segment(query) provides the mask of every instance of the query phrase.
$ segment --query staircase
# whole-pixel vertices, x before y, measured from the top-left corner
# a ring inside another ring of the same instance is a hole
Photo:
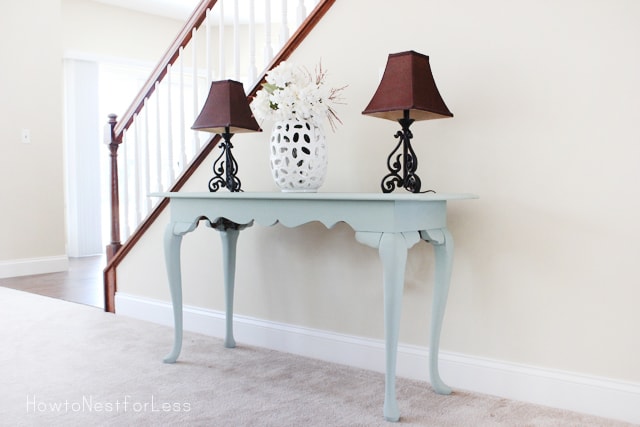
[[[211,81],[229,79],[242,81],[249,98],[259,90],[267,71],[289,57],[336,0],[202,0],[129,107],[122,116],[110,115],[105,134],[110,153],[111,184],[111,243],[106,247],[107,263],[104,273],[105,311],[115,312],[116,270],[118,265],[168,204],[168,200],[162,200],[153,205],[149,192],[179,191],[218,143],[220,136],[194,131],[190,129],[206,97]]]

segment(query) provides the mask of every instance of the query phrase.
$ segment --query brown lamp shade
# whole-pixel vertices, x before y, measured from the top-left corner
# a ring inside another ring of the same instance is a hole
[[[362,113],[372,116],[396,121],[403,118],[405,110],[409,110],[409,116],[416,121],[453,117],[453,115],[448,109],[439,93],[432,75],[428,56],[412,51],[407,51],[389,55],[384,74],[377,90],[367,107]]]
[[[261,130],[252,113],[242,83],[232,80],[212,81],[208,96],[200,113],[191,128],[192,130],[205,131],[215,133],[223,133],[227,132],[232,134],[243,132],[261,131]]]

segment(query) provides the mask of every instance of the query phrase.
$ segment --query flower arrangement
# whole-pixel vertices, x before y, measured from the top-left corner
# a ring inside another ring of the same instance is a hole
[[[327,88],[325,82],[327,74],[319,63],[314,77],[305,69],[284,61],[267,73],[266,80],[262,89],[258,91],[251,105],[255,116],[259,121],[268,120],[277,121],[294,119],[301,120],[308,120],[319,126],[324,118],[328,119],[332,129],[336,128],[336,122],[341,123],[333,107],[341,102],[340,93],[346,86],[338,88]]]

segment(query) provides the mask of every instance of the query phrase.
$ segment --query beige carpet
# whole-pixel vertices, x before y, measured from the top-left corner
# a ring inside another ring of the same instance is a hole
[[[625,424],[567,412],[459,391],[450,396],[440,396],[432,392],[428,384],[402,379],[398,380],[398,398],[402,416],[400,424],[386,423],[382,416],[383,378],[381,374],[242,345],[235,349],[225,349],[220,340],[187,332],[179,364],[169,365],[160,361],[172,344],[172,329],[105,313],[95,308],[53,299],[0,287],[0,426],[121,426],[125,425],[272,426],[621,426]]]

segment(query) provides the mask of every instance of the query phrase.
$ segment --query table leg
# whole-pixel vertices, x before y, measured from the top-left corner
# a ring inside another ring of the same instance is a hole
[[[386,421],[398,422],[400,417],[396,394],[396,375],[398,339],[407,255],[408,249],[420,240],[417,232],[412,233],[383,233],[379,242],[379,253],[383,266],[384,306],[386,366],[384,413]]]
[[[451,388],[443,382],[440,377],[438,363],[439,345],[442,326],[448,295],[452,266],[454,246],[453,239],[449,231],[445,228],[441,229],[420,232],[423,239],[434,245],[435,255],[435,278],[432,307],[429,355],[429,365],[431,384],[436,393],[446,395],[452,392]]]
[[[397,359],[397,348],[403,290],[405,269],[407,256],[407,248],[402,234],[386,233],[381,236],[379,251],[383,266],[384,306],[384,320],[385,350],[386,360],[385,397],[383,410],[386,421],[399,421],[399,410],[396,395],[395,379]]]
[[[224,343],[225,347],[230,348],[234,348],[236,344],[233,334],[233,311],[236,253],[237,241],[239,233],[239,229],[226,229],[220,231],[223,253],[223,262],[226,310],[226,333]]]
[[[166,266],[174,317],[174,342],[172,350],[163,360],[166,363],[174,363],[181,352],[183,332],[183,316],[182,295],[181,272],[180,255],[181,243],[183,235],[194,230],[198,224],[197,218],[193,223],[170,222],[165,229],[164,240],[165,264]]]
[[[165,231],[164,240],[165,262],[167,271],[174,318],[174,341],[172,351],[162,360],[166,363],[174,363],[181,352],[183,329],[182,294],[181,279],[180,251],[182,235],[174,232],[175,223],[169,223]]]

